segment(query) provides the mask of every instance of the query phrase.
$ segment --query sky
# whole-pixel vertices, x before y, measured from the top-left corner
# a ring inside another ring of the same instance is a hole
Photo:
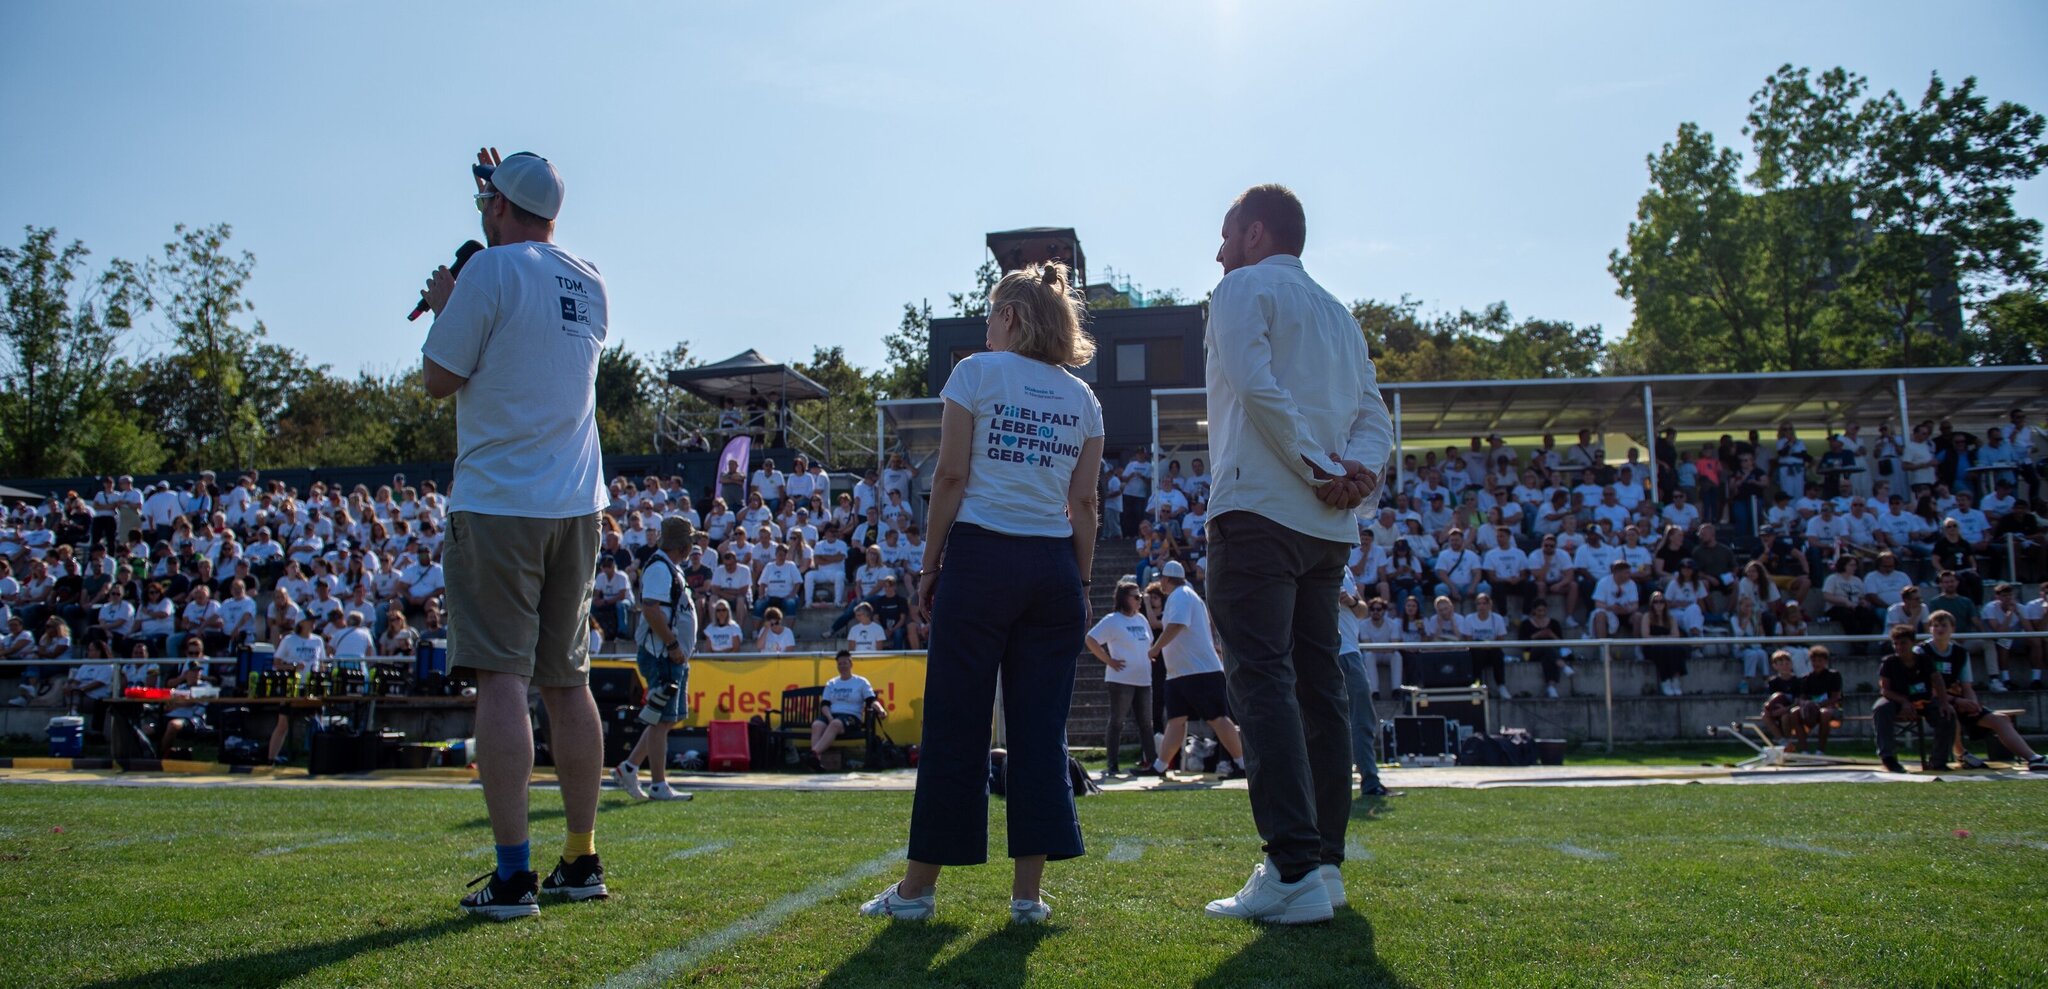
[[[272,339],[346,373],[415,367],[427,321],[404,321],[426,274],[479,232],[467,167],[479,145],[538,152],[555,162],[568,188],[556,240],[606,273],[614,341],[649,356],[685,340],[707,362],[756,347],[772,359],[807,359],[814,347],[841,345],[856,364],[878,368],[903,304],[969,288],[986,232],[1039,224],[1077,228],[1095,281],[1110,267],[1144,286],[1201,297],[1221,274],[1213,259],[1223,210],[1243,187],[1272,180],[1292,186],[1307,206],[1307,269],[1341,299],[1414,297],[1434,311],[1506,301],[1515,313],[1625,330],[1631,315],[1606,268],[1648,183],[1643,160],[1692,120],[1739,148],[1747,98],[1779,64],[1848,68],[1916,103],[1931,71],[1952,82],[1975,74],[1984,94],[2048,112],[2048,5],[2033,3],[1584,3],[1174,2],[622,4],[15,1],[1,4],[0,243],[19,244],[23,225],[53,226],[104,261],[159,253],[176,223],[233,225],[233,245],[258,258],[249,294]],[[2048,181],[2021,188],[2022,214],[2048,216]],[[128,342],[137,352],[164,345],[162,327],[146,323]]]

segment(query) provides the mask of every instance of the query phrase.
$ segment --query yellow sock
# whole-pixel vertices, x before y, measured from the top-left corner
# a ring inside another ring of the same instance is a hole
[[[584,856],[595,854],[594,835],[594,831],[581,833],[571,832],[567,833],[564,849],[562,857],[564,861],[573,862]]]

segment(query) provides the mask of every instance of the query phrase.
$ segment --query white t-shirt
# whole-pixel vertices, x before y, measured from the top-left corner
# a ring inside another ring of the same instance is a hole
[[[866,701],[877,696],[871,684],[866,678],[856,674],[843,679],[835,678],[824,684],[821,700],[829,706],[834,716],[847,716],[860,717],[864,713]]]
[[[1483,568],[1495,578],[1520,578],[1529,568],[1528,557],[1517,548],[1510,546],[1488,550],[1483,557]]]
[[[1592,596],[1596,605],[1608,605],[1624,608],[1638,604],[1639,596],[1637,585],[1633,580],[1625,579],[1617,583],[1611,574],[1598,579]]]
[[[793,631],[786,625],[778,631],[771,632],[764,629],[761,634],[759,644],[760,651],[767,653],[783,653],[795,651],[796,641]]]
[[[786,598],[796,596],[802,580],[801,570],[795,562],[768,563],[761,572],[760,582],[769,597]]]
[[[629,577],[615,568],[611,573],[607,574],[601,571],[593,578],[593,592],[607,596],[619,596],[622,603],[629,605],[633,604],[631,581]]]
[[[736,652],[743,637],[743,632],[740,625],[735,622],[723,624],[712,623],[704,628],[703,635],[710,644],[713,652]]]
[[[1068,538],[1073,534],[1065,510],[1069,485],[1085,440],[1105,435],[1099,403],[1088,387],[1065,369],[1007,352],[987,352],[968,357],[955,367],[941,394],[973,415],[975,425],[967,484],[956,519],[1010,535]]]
[[[357,626],[348,628],[336,636],[333,656],[338,659],[366,657],[376,650],[374,640],[368,628]]]
[[[1895,569],[1889,574],[1879,571],[1874,571],[1862,577],[1864,590],[1879,597],[1887,605],[1900,604],[1902,591],[1913,583],[1912,579],[1902,570]]]
[[[608,503],[595,416],[595,380],[599,355],[608,336],[608,299],[603,279],[595,267],[550,243],[524,242],[486,249],[470,258],[447,304],[430,329],[421,351],[445,370],[469,380],[457,393],[458,454],[449,511],[538,518],[568,518],[598,512]]]
[[[295,633],[286,636],[279,642],[274,655],[278,659],[301,665],[306,672],[317,672],[323,665],[327,654],[325,642],[317,633],[303,638]]]
[[[1340,654],[1356,652],[1358,648],[1360,619],[1353,609],[1345,606],[1342,602],[1342,596],[1349,595],[1355,599],[1358,593],[1356,580],[1348,568],[1341,573],[1340,592],[1337,611],[1339,634],[1338,650]]]
[[[1161,650],[1169,679],[1200,673],[1222,672],[1223,666],[1214,644],[1206,605],[1189,585],[1182,584],[1168,595],[1163,608],[1162,623],[1168,625],[1176,624],[1186,626]]]
[[[1507,625],[1504,617],[1500,612],[1496,611],[1482,618],[1477,612],[1459,617],[1462,632],[1472,641],[1495,641],[1507,638]]]
[[[640,602],[656,602],[662,606],[671,628],[687,657],[695,648],[695,611],[688,585],[676,587],[676,576],[681,568],[670,568],[665,551],[657,551],[648,560],[642,571],[640,582]],[[650,644],[653,632],[648,621],[637,622],[635,634],[636,644],[644,648]]]
[[[1142,613],[1129,615],[1113,611],[1102,617],[1088,633],[1089,638],[1101,644],[1111,656],[1126,664],[1121,671],[1104,666],[1104,682],[1128,686],[1149,687],[1151,683],[1151,670],[1148,652],[1152,639],[1149,624]]]
[[[889,635],[886,628],[878,621],[863,623],[856,621],[848,626],[847,636],[852,645],[851,651],[856,653],[880,651],[889,641]]]

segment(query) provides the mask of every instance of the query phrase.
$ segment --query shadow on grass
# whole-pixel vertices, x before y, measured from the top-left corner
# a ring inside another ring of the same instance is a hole
[[[1392,989],[1409,986],[1381,963],[1374,949],[1374,929],[1366,916],[1349,908],[1340,908],[1329,923],[1299,926],[1262,925],[1252,941],[1195,985],[1198,989],[1254,989],[1259,986],[1280,989],[1308,989],[1325,986],[1352,989]]]
[[[1026,984],[1029,957],[1053,930],[1047,925],[1009,926],[987,935],[939,967],[932,968],[932,961],[948,944],[962,935],[965,929],[951,925],[895,923],[890,925],[858,952],[827,974],[820,985],[834,989],[926,986],[949,987],[973,986],[982,989],[1014,989]]]
[[[360,955],[378,952],[413,942],[428,940],[480,922],[466,917],[450,917],[427,924],[369,932],[353,937],[320,943],[281,947],[89,984],[82,989],[141,989],[145,987],[168,987],[172,989],[192,989],[196,987],[275,986]]]

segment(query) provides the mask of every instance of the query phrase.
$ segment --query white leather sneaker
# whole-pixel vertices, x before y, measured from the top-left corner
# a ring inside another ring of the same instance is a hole
[[[1042,895],[1038,900],[1029,900],[1011,899],[1010,904],[1010,923],[1018,925],[1028,925],[1046,923],[1051,915],[1050,907]]]
[[[1324,884],[1330,904],[1333,909],[1346,906],[1348,902],[1343,883],[1343,878],[1339,867],[1331,864],[1325,864],[1318,867],[1317,874]]]
[[[884,891],[861,906],[858,911],[862,916],[903,921],[923,921],[935,916],[935,894],[931,892],[920,898],[907,898],[898,894],[897,884],[893,884]]]
[[[613,768],[612,775],[614,780],[621,789],[636,799],[646,799],[647,795],[638,778],[637,771],[628,774],[622,765]]]
[[[1334,915],[1324,879],[1314,870],[1295,883],[1284,883],[1268,857],[1256,867],[1244,887],[1234,896],[1209,902],[1205,910],[1206,916],[1222,919],[1247,919],[1265,923],[1302,924],[1326,921]]]
[[[690,792],[674,790],[667,781],[657,781],[648,789],[647,798],[652,801],[679,801],[686,802],[692,800],[694,795]]]

